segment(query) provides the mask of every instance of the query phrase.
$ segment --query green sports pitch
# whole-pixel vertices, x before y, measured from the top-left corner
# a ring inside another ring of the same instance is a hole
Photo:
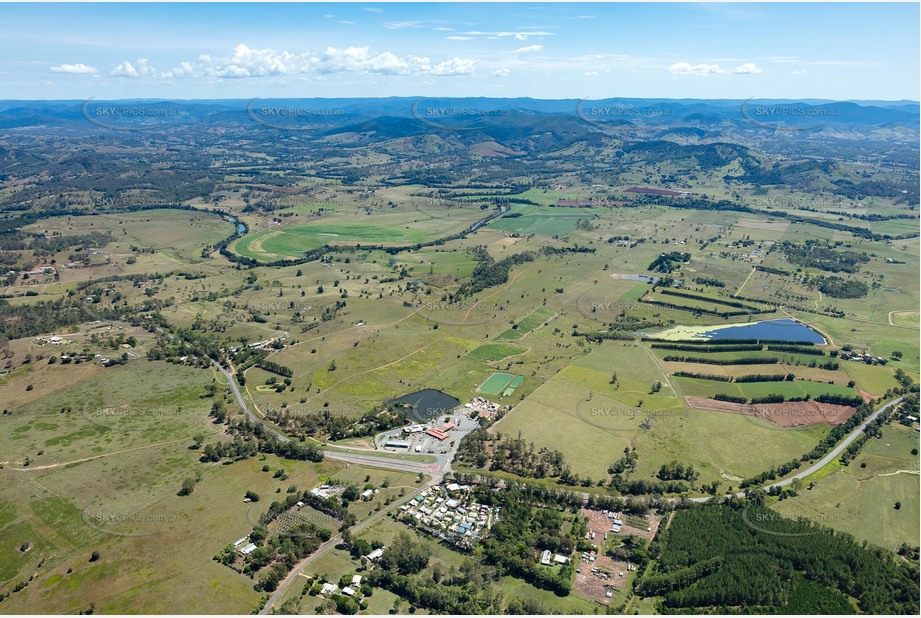
[[[511,395],[516,387],[523,381],[524,377],[506,373],[498,373],[493,374],[488,378],[478,387],[477,391],[483,393],[491,395],[498,395],[501,393],[505,396]]]

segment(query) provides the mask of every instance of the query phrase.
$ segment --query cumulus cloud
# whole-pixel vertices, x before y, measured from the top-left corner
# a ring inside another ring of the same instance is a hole
[[[739,74],[758,74],[762,73],[762,69],[758,67],[755,63],[744,63],[734,69],[734,73]]]
[[[473,37],[458,35],[452,35],[446,37],[447,40],[451,40],[464,41],[473,40]]]
[[[702,64],[692,65],[686,62],[681,62],[670,65],[667,69],[668,72],[679,76],[703,76],[713,74],[724,74],[726,71],[717,64]]]
[[[118,65],[111,71],[111,75],[119,77],[137,78],[146,77],[152,77],[157,75],[156,69],[150,65],[147,59],[140,58],[133,64],[128,61],[124,61]]]
[[[250,48],[244,44],[236,46],[228,56],[222,57],[203,55],[193,61],[182,62],[169,70],[158,73],[144,58],[132,63],[125,60],[112,70],[111,75],[136,78],[147,77],[176,78],[199,77],[228,78],[248,78],[306,74],[317,76],[345,72],[354,72],[376,74],[423,74],[439,76],[464,75],[474,72],[476,61],[468,59],[454,58],[440,62],[433,62],[429,58],[410,55],[402,57],[387,51],[373,54],[369,47],[326,48],[322,53],[295,53],[283,50]]]
[[[540,45],[530,45],[532,46],[527,46],[516,49],[512,53],[520,54],[523,53],[533,53],[541,51],[544,48]]]
[[[490,75],[494,77],[506,77],[512,72],[508,69],[500,69],[492,72]]]
[[[50,67],[51,72],[72,74],[93,75],[98,74],[99,70],[94,67],[81,63],[75,64],[63,64]]]
[[[807,69],[799,69],[792,71],[792,75],[799,76],[803,76],[807,74],[808,73]]]

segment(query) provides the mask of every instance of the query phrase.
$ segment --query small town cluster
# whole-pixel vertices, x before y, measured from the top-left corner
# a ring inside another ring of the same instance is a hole
[[[475,502],[472,497],[469,486],[450,483],[432,487],[422,492],[408,503],[400,507],[401,518],[410,522],[417,527],[458,547],[468,549],[478,540],[483,539],[499,516],[500,507],[493,507]]]

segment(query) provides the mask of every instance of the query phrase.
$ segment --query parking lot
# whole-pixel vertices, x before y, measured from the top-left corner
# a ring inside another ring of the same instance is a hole
[[[453,427],[445,432],[449,436],[442,441],[428,434],[424,430],[413,433],[405,433],[403,428],[399,428],[378,434],[375,439],[376,450],[401,454],[410,453],[444,455],[453,452],[456,446],[465,435],[479,426],[478,421],[467,417],[464,408],[459,408],[450,414],[440,416],[427,423],[418,424],[426,429],[443,427],[449,423],[453,423]],[[388,443],[405,444],[405,446],[387,446]]]

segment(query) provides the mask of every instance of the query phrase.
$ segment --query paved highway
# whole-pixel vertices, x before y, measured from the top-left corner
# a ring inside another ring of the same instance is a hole
[[[874,420],[885,410],[900,403],[905,397],[900,397],[881,406],[876,410],[849,434],[834,448],[817,462],[808,468],[786,479],[762,487],[765,491],[775,487],[783,487],[791,484],[795,479],[802,479],[816,472],[839,456],[853,441],[859,437],[870,423]],[[697,502],[705,502],[712,498],[692,498],[691,500]],[[738,497],[744,497],[744,491],[732,495]]]
[[[353,451],[324,449],[324,453],[327,458],[363,465],[431,475],[431,479],[415,491],[394,502],[390,508],[378,512],[351,528],[353,535],[387,514],[392,508],[412,499],[416,494],[433,485],[440,483],[445,476],[451,473],[451,463],[460,440],[456,440],[455,445],[449,453],[437,455],[435,463],[416,462],[372,455],[373,451],[358,453]],[[879,407],[820,460],[808,468],[786,479],[761,487],[765,490],[790,485],[794,480],[806,478],[837,458],[882,412],[900,403],[904,397],[899,397]],[[343,540],[340,535],[326,542],[315,552],[297,564],[268,599],[260,614],[269,614],[277,602],[282,598],[301,572],[317,558],[336,546]],[[254,414],[246,403],[231,373],[218,363],[213,362],[226,377],[238,403],[252,421],[260,423],[285,442],[289,440],[270,426],[268,422]],[[712,497],[700,497],[690,499],[699,503],[709,501]],[[745,492],[737,492],[734,497],[744,497]],[[588,500],[588,494],[579,492]]]

